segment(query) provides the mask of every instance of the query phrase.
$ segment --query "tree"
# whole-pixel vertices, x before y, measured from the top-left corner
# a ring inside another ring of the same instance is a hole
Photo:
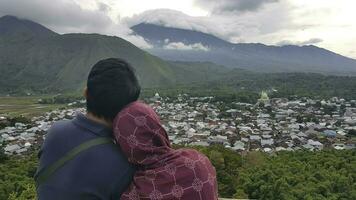
[[[0,143],[0,163],[4,162],[8,157],[7,156],[5,153],[5,151],[3,147],[4,147],[4,143]]]
[[[355,129],[351,129],[350,131],[349,129],[348,135],[352,137],[355,137],[356,135],[356,130]]]
[[[297,117],[297,123],[303,123],[304,121],[304,120],[303,116],[299,115]]]
[[[248,199],[249,198],[247,194],[245,193],[243,189],[237,189],[235,194],[234,194],[233,198],[242,199]]]
[[[11,193],[8,199],[9,200],[22,200],[37,199],[36,194],[36,189],[34,184],[27,184],[24,190],[18,193],[14,192]]]

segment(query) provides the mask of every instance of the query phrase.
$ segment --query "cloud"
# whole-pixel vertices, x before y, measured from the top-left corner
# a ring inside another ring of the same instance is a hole
[[[205,33],[214,35],[222,39],[232,42],[257,42],[261,35],[267,35],[271,33],[274,33],[289,26],[290,18],[287,11],[288,4],[276,4],[267,8],[260,12],[239,14],[201,16],[191,16],[179,11],[167,9],[161,9],[149,10],[131,17],[123,19],[130,27],[142,23],[150,23],[167,27],[171,27],[199,31]]]
[[[215,14],[208,16],[193,17],[179,11],[164,9],[149,10],[131,17],[121,18],[118,21],[114,19],[119,13],[114,14],[114,9],[110,7],[111,5],[110,1],[97,0],[85,5],[86,7],[74,0],[57,0],[49,2],[48,0],[0,0],[0,16],[7,14],[29,19],[42,24],[55,31],[61,33],[81,32],[84,33],[96,33],[121,37],[142,48],[151,48],[151,45],[141,37],[134,35],[130,27],[143,22],[156,24],[166,26],[198,31],[214,35],[225,40],[233,42],[258,42],[261,35],[267,35],[275,32],[285,27],[289,20],[285,10],[282,3],[274,4],[256,12],[246,12],[242,14],[231,13],[227,15],[223,14]],[[213,1],[206,1],[211,3]]]
[[[143,37],[135,35],[132,30],[128,27],[124,25],[119,24],[118,26],[114,26],[118,29],[112,30],[117,32],[115,35],[124,39],[130,42],[136,46],[143,49],[150,49],[154,47],[143,38]],[[122,28],[119,28],[120,27]]]
[[[102,2],[97,2],[98,10],[102,12],[107,13],[110,11],[111,11],[111,7],[108,5]]]
[[[237,37],[239,34],[239,30],[241,30],[243,26],[248,25],[237,21],[231,20],[226,20],[225,17],[215,16],[214,18],[206,17],[196,17],[190,16],[182,12],[174,10],[166,9],[156,9],[154,10],[149,10],[142,13],[129,18],[124,18],[123,21],[131,27],[140,23],[148,23],[170,27],[179,28],[198,31],[214,35],[223,39],[228,40],[232,37]]]
[[[181,42],[170,42],[172,43],[168,43],[163,46],[164,49],[175,50],[188,50],[205,51],[209,51],[209,49],[210,48],[206,47],[200,43],[191,44],[187,45]]]
[[[283,40],[275,44],[279,46],[292,45],[296,45],[300,46],[307,45],[312,45],[317,44],[323,42],[323,40],[319,38],[311,38],[311,39],[303,41],[297,41]]]
[[[311,39],[298,43],[301,45],[306,45],[317,44],[323,42],[323,39],[317,38],[311,38]]]
[[[218,0],[220,1],[212,0],[194,0],[194,3],[198,6],[204,9],[206,9],[212,12],[213,13],[217,13],[236,12],[255,11],[262,7],[266,4],[271,3],[277,2],[280,0]]]
[[[72,0],[55,0],[51,1],[45,0],[0,0],[0,17],[4,15],[11,15],[37,22],[59,33],[71,33],[75,32],[86,33],[96,33],[121,37],[129,41],[142,48],[150,48],[151,46],[141,37],[133,35],[131,29],[124,24],[116,23],[106,14],[111,10],[110,6],[104,3],[97,1],[97,9],[85,9]]]
[[[112,20],[104,13],[98,10],[88,10],[82,9],[79,5],[72,1],[66,0],[58,0],[54,1],[42,0],[0,0],[0,13],[4,15],[14,15],[18,17],[27,19],[32,20],[50,27],[50,28],[54,28],[58,31],[63,32],[93,32],[96,30],[104,30],[112,24]]]

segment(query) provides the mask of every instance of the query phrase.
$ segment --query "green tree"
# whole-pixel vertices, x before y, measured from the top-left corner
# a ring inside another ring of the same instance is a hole
[[[4,143],[0,143],[0,163],[5,162],[3,161],[7,160],[8,156],[5,154],[4,145],[5,147]]]
[[[27,184],[26,186],[25,184],[24,190],[18,193],[14,192],[11,193],[8,199],[9,200],[32,200],[37,199],[36,193],[36,189],[34,184]]]

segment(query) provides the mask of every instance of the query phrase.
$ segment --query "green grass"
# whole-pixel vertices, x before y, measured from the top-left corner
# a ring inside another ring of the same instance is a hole
[[[40,96],[31,96],[29,97],[0,97],[0,115],[4,115],[12,117],[21,115],[26,117],[30,117],[37,116],[49,111],[57,109],[66,106],[62,104],[39,104],[37,103],[38,99],[43,98]]]

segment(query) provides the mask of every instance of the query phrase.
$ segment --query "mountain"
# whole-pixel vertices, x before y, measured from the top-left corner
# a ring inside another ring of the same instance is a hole
[[[127,60],[136,70],[141,83],[143,87],[167,86],[182,83],[186,83],[198,81],[199,71],[205,67],[200,63],[191,63],[190,67],[198,66],[195,71],[189,70],[187,66],[176,63],[169,63],[142,50],[123,39],[116,37],[107,36],[96,34],[58,34],[39,24],[28,20],[21,19],[11,16],[5,16],[0,18],[0,94],[30,91],[54,92],[79,90],[84,86],[87,75],[90,69],[98,60],[111,57],[119,57]],[[214,67],[220,71],[225,69],[220,67]],[[190,75],[185,76],[186,72]]]
[[[291,60],[299,56],[306,60],[306,58],[326,62],[322,59],[328,58],[331,64],[330,57],[336,57],[335,63],[339,64],[338,59],[345,59],[352,63],[354,60],[340,56],[326,50],[311,46],[300,47],[292,46],[285,46],[282,52],[279,47],[267,46],[260,44],[231,44],[214,36],[194,31],[195,36],[189,39],[189,44],[187,38],[192,31],[178,30],[179,34],[170,33],[161,37],[173,43],[190,45],[195,48],[208,47],[209,51],[188,50],[182,51],[171,49],[166,49],[166,44],[159,44],[160,35],[152,32],[150,42],[156,46],[150,52],[159,52],[180,58],[186,61],[166,61],[138,48],[132,44],[121,38],[96,34],[58,34],[35,22],[11,16],[0,17],[0,94],[8,94],[33,92],[38,93],[78,92],[83,88],[91,66],[101,59],[112,57],[118,57],[128,60],[136,70],[141,84],[144,88],[151,88],[160,87],[173,88],[190,86],[208,89],[210,88],[227,86],[235,88],[249,88],[253,90],[276,88],[281,85],[286,85],[286,81],[291,80],[287,74],[273,74],[269,75],[257,73],[242,69],[232,69],[228,67],[244,66],[239,52],[239,60],[227,49],[240,47],[246,50],[245,57],[246,65],[245,69],[272,69],[267,67],[268,62],[273,63],[273,70],[287,71],[288,67],[293,71],[296,62],[289,61],[289,65],[279,65],[275,63],[283,63],[281,58],[276,56],[275,60],[271,60],[271,55],[278,55]],[[299,76],[307,78],[308,86],[313,83],[317,87],[315,76],[298,75],[297,80]],[[330,84],[334,79],[325,76],[322,80],[328,80],[326,88],[330,88]],[[304,49],[311,51],[309,58],[305,54]],[[223,64],[231,60],[231,65]],[[252,56],[260,58],[253,61]],[[312,51],[318,54],[320,58],[313,54]],[[251,58],[255,65],[251,64]],[[340,69],[346,69],[340,65]],[[337,73],[341,72],[333,68]],[[323,70],[327,69],[323,66]]]
[[[3,37],[7,37],[5,36],[12,37],[32,37],[37,36],[35,37],[40,38],[47,37],[57,35],[56,33],[41,25],[31,21],[30,20],[22,19],[21,20],[16,17],[12,16],[2,16],[0,20],[0,36]]]
[[[182,29],[165,27],[152,24],[141,23],[130,28],[135,32],[135,33],[143,37],[147,40],[152,44],[156,46],[163,47],[165,44],[165,40],[169,39],[169,42],[182,42],[186,44],[191,44],[200,43],[205,46],[214,47],[229,47],[231,44],[215,36],[208,34],[196,31]]]
[[[236,44],[228,42],[212,35],[196,31],[167,27],[152,24],[142,23],[131,27],[135,34],[142,36],[155,47],[147,50],[151,53],[164,59],[179,61],[207,61],[230,67],[236,67],[261,72],[311,72],[328,74],[349,75],[356,75],[356,60],[348,58],[325,49],[311,45],[303,46],[288,45],[284,46],[272,46],[256,43],[238,43]]]

